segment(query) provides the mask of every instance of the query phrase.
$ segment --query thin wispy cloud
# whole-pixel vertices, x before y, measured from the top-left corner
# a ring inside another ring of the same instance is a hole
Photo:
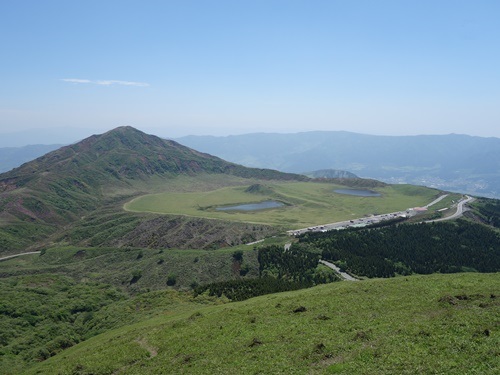
[[[60,79],[65,82],[76,83],[91,83],[91,81],[86,79],[75,79],[72,78],[68,79]]]
[[[117,85],[128,86],[145,87],[150,85],[148,83],[140,82],[129,81],[115,80],[93,80],[73,78],[65,78],[60,80],[62,81],[75,84],[93,84],[103,86],[108,86]]]

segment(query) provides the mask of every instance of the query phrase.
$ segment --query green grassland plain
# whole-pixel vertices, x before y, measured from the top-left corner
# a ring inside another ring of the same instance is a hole
[[[428,204],[439,195],[440,191],[424,187],[405,185],[391,185],[372,189],[380,193],[381,197],[366,197],[352,196],[335,193],[335,189],[345,188],[345,186],[321,182],[265,182],[265,188],[259,193],[247,192],[249,185],[222,187],[211,190],[182,192],[171,191],[141,196],[125,204],[124,208],[129,211],[194,216],[194,217],[213,218],[264,224],[285,226],[291,229],[351,219],[377,213],[387,213]],[[237,211],[226,212],[216,210],[217,207],[240,204],[261,202],[267,200],[275,200],[284,203],[283,207],[272,209],[249,212]]]

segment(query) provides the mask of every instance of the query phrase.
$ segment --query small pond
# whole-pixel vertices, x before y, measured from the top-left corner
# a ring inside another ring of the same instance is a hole
[[[381,196],[381,194],[375,191],[370,190],[358,189],[337,189],[333,192],[341,194],[357,196],[364,197],[377,197]]]
[[[267,209],[276,208],[284,206],[284,204],[280,202],[276,201],[264,201],[264,202],[245,204],[238,205],[234,206],[230,206],[220,207],[216,208],[217,211],[253,211]]]

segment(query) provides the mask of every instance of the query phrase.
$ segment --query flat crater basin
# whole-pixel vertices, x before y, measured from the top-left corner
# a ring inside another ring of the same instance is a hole
[[[379,197],[382,195],[381,194],[375,191],[362,189],[337,189],[333,191],[336,193],[347,195],[357,196],[364,197]]]
[[[257,203],[241,204],[242,205],[228,206],[220,207],[216,208],[216,211],[254,211],[267,209],[278,208],[285,205],[281,202],[275,201],[269,200],[271,201],[265,201]]]

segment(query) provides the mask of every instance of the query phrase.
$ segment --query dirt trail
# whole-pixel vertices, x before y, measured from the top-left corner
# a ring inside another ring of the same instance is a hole
[[[35,254],[39,254],[42,252],[40,251],[34,251],[32,252],[28,252],[16,254],[3,257],[0,258],[0,261],[8,260],[9,259],[20,256],[24,255]]]
[[[148,351],[150,355],[150,358],[154,358],[158,354],[157,349],[153,347],[149,344],[145,338],[137,338],[135,341],[144,349]]]

